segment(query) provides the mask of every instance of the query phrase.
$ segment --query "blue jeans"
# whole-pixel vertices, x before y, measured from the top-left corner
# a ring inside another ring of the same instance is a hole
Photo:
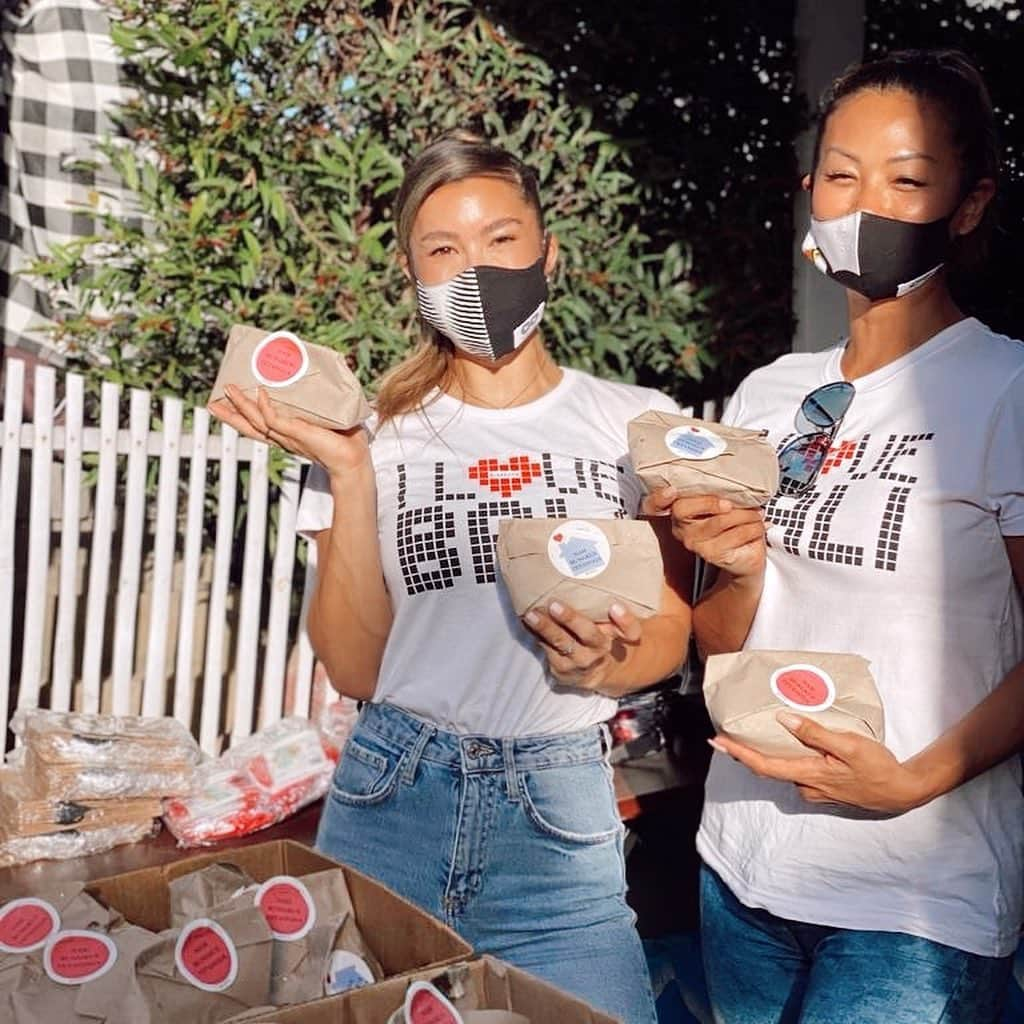
[[[904,933],[852,930],[795,922],[743,905],[714,871],[704,864],[700,883],[703,957],[711,1002],[718,1024],[995,1024],[1006,989],[1012,957],[988,958]]]
[[[562,735],[506,739],[448,733],[391,705],[366,705],[341,759],[325,803],[316,841],[317,849],[376,878],[457,930],[479,952],[493,954],[542,978],[630,1024],[653,1024],[655,1016],[649,977],[633,913],[625,901],[623,835],[600,727]]]

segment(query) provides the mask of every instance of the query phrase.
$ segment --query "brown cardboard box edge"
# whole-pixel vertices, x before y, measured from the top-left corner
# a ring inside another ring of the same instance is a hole
[[[169,926],[170,911],[167,881],[216,862],[234,864],[260,882],[279,874],[299,876],[339,866],[344,872],[360,929],[388,977],[406,975],[411,971],[440,968],[470,958],[474,950],[458,934],[382,884],[351,867],[327,857],[294,840],[277,840],[267,843],[200,854],[157,867],[141,869],[92,881],[86,887],[87,891],[121,913],[132,923],[157,932]]]
[[[486,955],[467,962],[467,983],[475,986],[477,996],[486,1003],[486,1008],[514,1010],[528,1017],[532,1024],[616,1024],[615,1019],[591,1007],[583,1001],[520,969]],[[431,980],[443,972],[443,968],[423,970],[322,1000],[233,1019],[248,1024],[363,1024],[381,1024],[402,1004],[409,981],[420,979]]]

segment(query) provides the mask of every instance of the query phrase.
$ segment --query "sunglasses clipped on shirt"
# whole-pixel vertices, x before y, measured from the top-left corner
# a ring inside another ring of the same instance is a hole
[[[819,387],[808,393],[802,401],[796,417],[796,425],[800,435],[786,445],[778,454],[780,473],[779,495],[800,495],[809,490],[818,477],[840,425],[853,400],[855,393],[854,385],[846,381],[836,381]]]

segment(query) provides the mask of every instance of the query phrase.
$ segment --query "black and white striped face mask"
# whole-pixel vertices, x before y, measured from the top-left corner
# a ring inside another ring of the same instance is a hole
[[[496,362],[521,346],[538,327],[544,312],[548,291],[544,268],[545,258],[541,257],[536,263],[523,269],[483,266],[470,267],[443,283],[429,286],[416,279],[420,317],[450,339],[455,346],[469,354]]]

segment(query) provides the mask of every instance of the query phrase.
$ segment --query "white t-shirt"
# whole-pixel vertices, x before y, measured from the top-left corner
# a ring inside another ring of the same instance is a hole
[[[570,732],[608,719],[617,709],[613,699],[552,683],[537,644],[514,613],[496,561],[494,546],[498,519],[518,517],[633,518],[637,513],[643,490],[629,464],[626,422],[649,409],[676,411],[674,402],[654,390],[602,380],[565,368],[557,386],[537,400],[507,409],[487,409],[463,404],[444,394],[421,411],[386,423],[370,445],[378,491],[378,520],[384,575],[395,614],[373,700],[399,706],[453,732],[507,737]],[[310,535],[331,525],[332,501],[323,470],[313,467],[299,509],[299,529]]]
[[[1024,535],[1024,347],[969,319],[948,328],[905,356],[854,382],[857,391],[813,490],[804,497],[777,497],[768,508],[769,548],[764,590],[745,648],[853,652],[868,658],[884,703],[886,744],[901,761],[921,750],[977,705],[1024,656],[1024,619],[1002,537]],[[787,918],[845,928],[906,932],[985,956],[1007,955],[1016,947],[1021,920],[1024,817],[1019,760],[1016,756],[922,808],[886,820],[804,802],[793,785],[759,778],[726,756],[715,755],[697,848],[743,903]],[[726,413],[729,423],[767,430],[776,447],[795,436],[794,416],[807,391],[842,378],[839,347],[823,353],[787,355],[745,379]]]

